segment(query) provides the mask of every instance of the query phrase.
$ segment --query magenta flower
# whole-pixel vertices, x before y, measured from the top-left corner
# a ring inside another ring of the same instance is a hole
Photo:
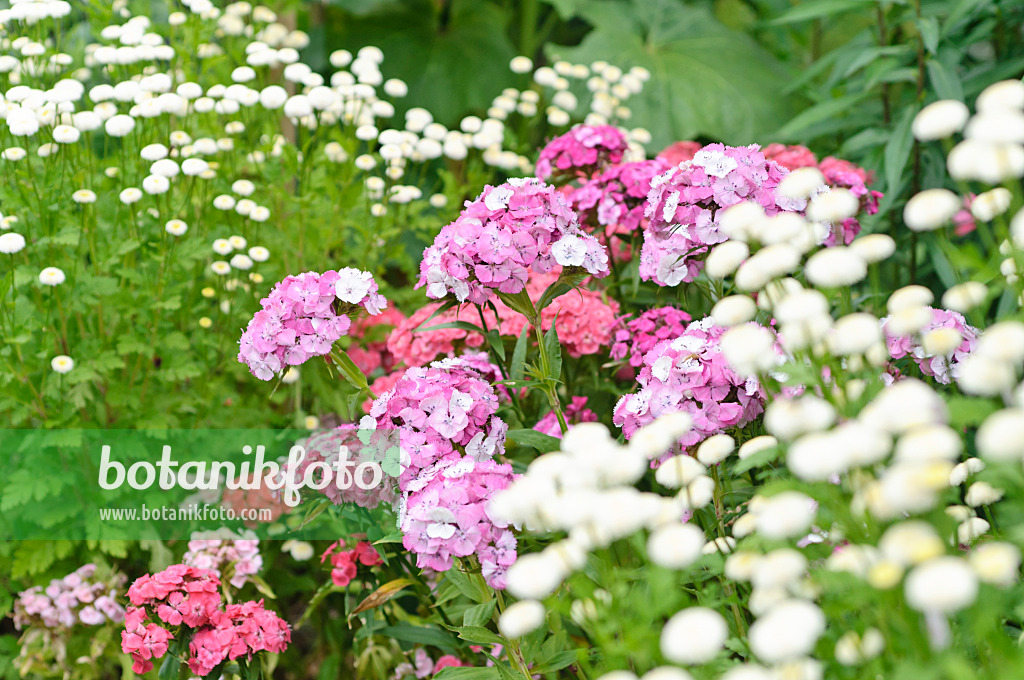
[[[610,353],[611,359],[620,360],[629,357],[629,365],[635,367],[642,365],[644,356],[660,341],[681,336],[691,320],[690,315],[673,307],[667,306],[645,311],[636,318],[625,322],[623,327],[616,331],[614,341]]]
[[[377,284],[369,273],[347,267],[341,271],[311,272],[287,277],[276,285],[269,295],[261,301],[262,309],[254,315],[240,339],[238,361],[247,365],[254,376],[261,380],[269,380],[287,366],[302,364],[311,357],[327,355],[336,341],[348,333],[352,323],[351,316],[362,308],[372,315],[380,314],[388,302],[378,291]]]
[[[695,445],[709,436],[749,422],[763,411],[765,395],[756,379],[743,379],[731,369],[720,350],[719,341],[725,330],[706,318],[688,325],[685,331],[677,337],[660,341],[643,358],[638,381],[640,388],[637,392],[623,396],[615,406],[613,422],[622,428],[627,440],[640,428],[665,414],[682,411],[693,417],[693,428],[678,442],[685,447]]]
[[[652,180],[645,215],[648,220],[640,264],[640,277],[668,287],[691,281],[699,274],[701,264],[697,257],[705,252],[707,247],[725,241],[726,237],[717,230],[720,210],[745,201],[755,201],[770,215],[785,210],[801,210],[806,206],[798,201],[776,202],[775,189],[787,171],[773,161],[767,161],[757,145],[745,147],[730,147],[720,144],[710,144],[697,151],[692,160],[684,162]]]
[[[550,141],[541,151],[536,166],[536,176],[545,182],[554,175],[567,176],[571,179],[578,176],[589,177],[606,165],[620,162],[629,145],[622,130],[611,125],[583,125],[575,126],[564,134]]]
[[[559,264],[600,277],[608,275],[608,258],[606,250],[597,240],[580,229],[576,215],[563,198],[554,188],[531,178],[511,180],[497,187],[487,186],[477,199],[468,203],[457,220],[443,228],[432,245],[424,251],[417,288],[426,286],[428,298],[441,299],[451,294],[460,301],[484,304],[495,294],[514,295],[524,290],[531,271],[542,274]]]
[[[647,198],[651,188],[651,181],[672,167],[660,159],[612,165],[599,174],[588,180],[570,194],[571,204],[580,216],[581,222],[593,228],[601,225],[608,236],[614,233],[629,235],[642,229]]]
[[[939,383],[948,384],[959,375],[959,363],[973,351],[978,337],[978,329],[968,324],[962,314],[944,309],[932,308],[932,321],[913,336],[897,336],[888,329],[888,316],[882,320],[883,327],[890,356],[894,359],[900,359],[909,356],[915,361],[923,374],[933,377]],[[960,334],[962,341],[950,354],[928,356],[921,343],[921,337],[928,332],[939,328],[952,328]]]

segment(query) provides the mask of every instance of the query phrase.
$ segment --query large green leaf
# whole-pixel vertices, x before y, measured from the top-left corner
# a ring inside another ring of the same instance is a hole
[[[516,53],[506,36],[507,15],[491,3],[474,0],[451,0],[447,12],[438,12],[438,4],[425,0],[408,0],[402,4],[359,16],[350,16],[327,27],[324,48],[326,52],[342,47],[354,52],[363,45],[376,45],[386,56],[381,68],[385,78],[396,77],[405,80],[409,88],[408,96],[395,102],[400,114],[403,107],[421,106],[429,110],[437,120],[449,125],[457,123],[460,116],[472,111],[483,111],[501,90],[516,83],[508,65]]]
[[[675,0],[595,0],[580,8],[581,15],[595,28],[578,47],[547,46],[549,54],[584,64],[601,59],[622,67],[643,66],[653,74],[641,93],[628,101],[635,114],[629,124],[646,127],[653,134],[652,148],[657,149],[677,140],[704,136],[736,145],[762,141],[759,136],[780,126],[789,107],[780,93],[785,85],[785,73],[772,57],[745,34],[725,28],[705,6],[689,6]]]

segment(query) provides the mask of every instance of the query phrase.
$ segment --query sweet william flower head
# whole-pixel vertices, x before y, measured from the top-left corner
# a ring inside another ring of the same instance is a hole
[[[457,220],[443,228],[432,245],[425,250],[417,287],[426,286],[428,297],[438,299],[450,294],[460,300],[483,304],[495,293],[513,295],[524,290],[531,270],[539,274],[545,273],[561,262],[570,267],[578,267],[595,276],[605,276],[608,272],[608,256],[604,247],[593,237],[580,230],[575,214],[556,189],[531,178],[515,179],[496,187],[487,186],[475,201],[469,202]]]

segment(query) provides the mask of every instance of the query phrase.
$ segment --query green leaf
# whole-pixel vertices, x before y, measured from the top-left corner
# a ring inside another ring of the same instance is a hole
[[[496,599],[491,599],[480,604],[472,606],[466,610],[463,616],[463,622],[465,626],[482,626],[492,619],[496,604]]]
[[[960,101],[964,99],[963,87],[955,72],[940,61],[935,59],[928,59],[926,65],[929,81],[940,99],[954,99]]]
[[[950,413],[950,425],[955,428],[976,427],[999,408],[992,400],[955,396],[947,398],[947,403]]]
[[[164,659],[160,666],[158,673],[159,680],[178,680],[180,668],[180,661],[172,655],[168,654]]]
[[[558,653],[542,662],[539,666],[535,667],[532,672],[540,675],[551,673],[565,668],[577,662],[579,657],[580,650],[567,650]]]
[[[531,328],[527,324],[522,330],[517,340],[513,353],[511,362],[509,378],[514,381],[522,380],[524,372],[524,367],[529,335]]]
[[[501,335],[496,329],[493,329],[484,334],[488,344],[503,365],[505,361],[505,350],[503,341]]]
[[[623,66],[642,66],[653,74],[642,91],[626,102],[634,113],[628,124],[646,127],[654,136],[649,148],[657,149],[678,140],[706,136],[731,144],[746,144],[778,127],[789,115],[789,103],[780,95],[787,81],[787,74],[773,57],[745,33],[727,28],[714,17],[708,5],[670,0],[631,0],[627,2],[594,0],[581,6],[581,16],[595,27],[577,47],[547,46],[549,58],[561,57],[577,64],[603,60]]]
[[[887,192],[897,193],[902,181],[902,176],[909,160],[914,141],[911,131],[911,126],[917,111],[917,107],[907,107],[896,126],[885,150],[884,157],[884,167],[887,186]]]
[[[346,352],[342,351],[331,352],[331,358],[335,360],[341,373],[352,386],[359,390],[363,390],[368,389],[368,382],[366,377]]]
[[[481,626],[464,626],[455,628],[460,638],[472,643],[481,644],[506,644],[506,640],[495,633]]]
[[[461,321],[452,321],[424,328],[420,326],[412,332],[417,333],[448,329],[457,329],[477,333],[484,334],[484,330],[480,327],[469,322]]]
[[[532,429],[516,429],[507,431],[507,438],[522,446],[527,446],[533,448],[542,453],[546,453],[559,450],[562,442],[557,438]]]
[[[449,666],[442,669],[440,672],[433,676],[433,680],[494,680],[499,677],[499,673],[496,667],[453,667]]]
[[[920,17],[916,22],[925,48],[929,53],[934,55],[937,51],[940,29],[937,19],[933,17]]]
[[[433,646],[446,651],[455,652],[457,648],[451,635],[444,631],[433,626],[416,626],[409,623],[404,622],[380,629],[379,633],[387,637],[402,641]]]
[[[473,110],[485,111],[494,96],[504,88],[523,84],[507,67],[516,53],[507,37],[508,14],[492,3],[475,0],[452,0],[442,3],[425,0],[408,0],[365,17],[347,17],[326,27],[328,44],[343,45],[353,52],[364,45],[376,45],[388,56],[386,70],[388,77],[402,78],[408,85],[407,106],[422,106],[432,113],[437,120],[450,126],[457,124],[459,117]],[[467,83],[483,83],[483,87],[469,87]],[[397,102],[401,116],[401,102]]]
[[[777,25],[801,22],[828,16],[833,17],[839,14],[855,10],[863,10],[870,7],[873,3],[869,0],[808,0],[795,6],[774,19],[769,23]]]
[[[816,124],[834,117],[839,114],[847,112],[867,97],[871,93],[857,93],[833,99],[828,99],[805,110],[794,117],[787,123],[776,131],[772,136],[782,141],[790,142],[800,137],[807,129]]]
[[[556,327],[557,321],[557,316],[551,326],[544,336],[544,345],[548,358],[550,371],[546,377],[556,381],[560,380],[562,363],[561,352],[561,347],[558,339]]]
[[[558,297],[570,291],[573,287],[563,281],[558,281],[548,286],[537,303],[536,308],[537,312],[541,311],[549,305]]]

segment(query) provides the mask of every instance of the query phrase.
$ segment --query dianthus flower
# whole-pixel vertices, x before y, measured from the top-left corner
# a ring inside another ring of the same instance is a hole
[[[586,407],[588,398],[584,396],[574,396],[564,410],[564,415],[567,423],[571,425],[588,422],[598,422],[598,415]],[[561,439],[563,434],[554,411],[550,411],[532,428],[537,431]]]
[[[286,366],[302,364],[311,357],[327,355],[336,341],[348,333],[352,323],[351,316],[362,307],[371,315],[379,314],[387,305],[386,299],[377,292],[377,284],[369,273],[347,267],[341,271],[311,272],[287,277],[276,285],[269,295],[261,301],[261,310],[255,314],[240,339],[239,361],[246,364],[254,376],[262,380],[269,380]]]
[[[125,611],[116,601],[116,591],[123,585],[124,575],[115,573],[104,581],[92,581],[96,568],[96,564],[86,564],[61,579],[52,579],[45,589],[40,586],[35,586],[20,593],[14,604],[13,618],[16,629],[20,630],[30,626],[41,626],[45,628],[69,628],[78,623],[90,626],[100,625],[107,621],[120,622],[125,618]]]
[[[581,223],[594,227],[602,226],[606,235],[619,234],[631,234],[640,230],[643,222],[647,196],[650,192],[652,180],[669,169],[669,165],[659,159],[617,164],[609,167],[573,191],[570,198],[573,206],[580,216]]]
[[[580,229],[576,215],[555,188],[531,178],[519,178],[496,187],[487,186],[477,199],[468,203],[457,220],[443,228],[432,245],[424,251],[417,288],[426,286],[428,297],[439,299],[451,294],[461,302],[484,304],[495,295],[515,295],[524,290],[531,271],[540,274],[550,271],[556,264],[565,267],[568,274],[588,273],[600,277],[608,275],[608,256],[604,247],[593,237]]]
[[[430,317],[441,307],[442,303],[431,303],[420,309],[398,324],[387,340],[388,351],[399,361],[408,367],[423,366],[443,355],[448,356],[453,355],[464,348],[479,348],[485,340],[481,334],[458,328],[447,328],[415,332],[418,327],[425,324],[427,328],[460,320],[478,324],[475,311],[469,306],[450,309],[432,318]],[[494,314],[485,309],[485,317],[490,325],[494,325]]]
[[[135,607],[151,607],[158,618],[165,623],[176,626],[183,623],[191,627],[199,627],[206,624],[212,614],[220,608],[221,600],[218,588],[221,582],[214,571],[176,563],[163,571],[151,575],[145,575],[136,580],[128,589],[129,602]]]
[[[344,424],[335,429],[315,431],[306,439],[298,442],[305,449],[305,456],[292,473],[296,480],[305,480],[309,467],[316,465],[308,475],[315,486],[323,482],[323,463],[334,470],[345,446],[345,458],[353,465],[347,469],[353,476],[359,465],[368,462],[376,463],[383,468],[390,451],[398,442],[397,436],[389,430],[359,431],[354,425]],[[393,503],[396,498],[396,486],[393,478],[385,474],[375,486],[365,489],[355,483],[355,478],[340,479],[332,475],[332,479],[320,491],[335,505],[350,503],[369,509],[375,508],[379,505]]]
[[[637,392],[623,396],[615,406],[613,422],[622,428],[627,440],[638,429],[665,414],[682,411],[693,417],[692,429],[678,441],[684,447],[693,445],[712,435],[749,422],[763,411],[765,395],[756,378],[743,379],[731,369],[721,351],[719,342],[726,329],[715,325],[708,318],[689,324],[681,336],[668,340],[663,340],[644,356],[638,380],[640,388]]]
[[[232,566],[230,583],[233,588],[242,588],[248,581],[250,576],[259,572],[263,565],[263,561],[259,551],[259,541],[252,539],[200,539],[189,540],[187,551],[182,559],[182,563],[202,569],[210,570],[220,579],[224,567]]]
[[[373,566],[382,564],[382,559],[374,548],[368,542],[360,541],[350,550],[344,550],[344,545],[341,541],[337,541],[326,549],[321,558],[321,564],[329,558],[332,566],[331,577],[334,584],[339,587],[346,587],[356,575],[358,565]]]
[[[815,167],[819,164],[816,155],[807,147],[800,145],[787,145],[776,143],[772,143],[763,148],[763,153],[766,159],[773,161],[790,171],[805,167]]]
[[[223,611],[218,611],[211,624],[196,631],[189,645],[191,654],[188,664],[191,671],[199,676],[206,676],[223,661],[242,658],[251,659],[253,654],[263,651],[278,653],[284,652],[292,638],[289,625],[276,614],[264,608],[263,600],[227,605]]]
[[[771,216],[784,208],[776,201],[775,188],[786,173],[782,167],[764,158],[756,144],[746,147],[728,147],[721,144],[710,144],[697,152],[692,161],[685,162],[652,180],[645,215],[648,220],[640,264],[640,275],[645,280],[653,280],[661,285],[673,286],[696,277],[700,267],[694,258],[709,246],[722,242],[727,238],[717,230],[720,209],[745,201],[755,201]],[[803,209],[803,205],[786,205],[791,209]]]
[[[370,413],[377,429],[398,429],[400,433],[401,471],[399,486],[402,491],[410,491],[410,484],[426,469],[456,462],[465,454],[478,461],[486,460],[503,451],[507,426],[496,414],[499,402],[496,390],[465,360],[457,358],[435,362],[428,367],[411,367],[396,383],[394,388],[382,394],[374,401]]]
[[[353,342],[346,351],[351,359],[364,374],[368,375],[379,369],[390,371],[399,361],[388,349],[388,342],[395,329],[404,323],[407,318],[398,310],[392,307],[384,310],[378,315],[360,317],[353,321],[348,333]]]
[[[620,162],[628,148],[628,143],[624,133],[619,128],[609,125],[588,125],[582,124],[574,127],[564,134],[549,141],[541,151],[536,166],[536,176],[545,182],[554,176],[567,176],[570,180],[579,177],[589,177],[600,171],[603,166]]]
[[[829,187],[846,188],[861,201],[861,210],[869,216],[878,212],[879,200],[884,194],[877,191],[868,189],[867,185],[873,181],[871,174],[847,161],[829,156],[822,160],[818,165]],[[833,225],[824,243],[827,248],[838,244],[849,245],[861,230],[861,226],[857,218],[846,218],[840,225]]]
[[[495,493],[506,488],[514,478],[510,465],[488,460],[481,462],[467,457],[456,463],[433,473],[415,493],[410,494],[401,521],[404,547],[417,555],[417,566],[444,572],[452,567],[452,557],[478,556],[484,577],[492,587],[503,588],[506,569],[516,560],[516,540],[505,523],[496,521],[488,514],[488,503]]]
[[[161,658],[167,653],[169,641],[173,639],[173,635],[166,629],[154,623],[145,623],[148,614],[145,609],[129,607],[125,617],[125,630],[121,632],[122,640],[122,651],[130,655],[133,661],[132,671],[137,674],[147,673],[154,667],[153,660]]]
[[[677,337],[683,334],[687,325],[691,320],[691,316],[685,312],[669,306],[647,310],[634,319],[624,321],[623,326],[616,331],[610,353],[611,359],[620,360],[629,357],[629,365],[635,367],[642,365],[644,356],[660,341]]]
[[[683,162],[692,160],[695,154],[700,150],[702,146],[699,142],[688,140],[684,140],[675,142],[667,147],[658,154],[657,158],[671,166],[676,166]]]
[[[962,314],[954,311],[932,308],[932,321],[913,336],[900,336],[892,334],[888,328],[888,317],[882,320],[886,341],[890,355],[894,360],[909,356],[915,361],[923,374],[933,377],[939,383],[948,384],[959,375],[959,363],[973,351],[977,341],[978,329],[968,324]],[[929,356],[922,345],[921,337],[929,332],[940,328],[950,328],[958,332],[963,341],[949,354]]]
[[[618,302],[604,297],[600,292],[580,287],[557,298],[541,311],[541,329],[547,332],[554,324],[561,345],[570,356],[574,357],[595,354],[611,343],[619,307]],[[496,306],[501,322],[501,334],[517,337],[527,324],[526,318],[499,301]],[[547,287],[556,282],[559,276],[556,270],[548,273],[532,277],[526,289],[529,296],[535,304],[539,301]]]

